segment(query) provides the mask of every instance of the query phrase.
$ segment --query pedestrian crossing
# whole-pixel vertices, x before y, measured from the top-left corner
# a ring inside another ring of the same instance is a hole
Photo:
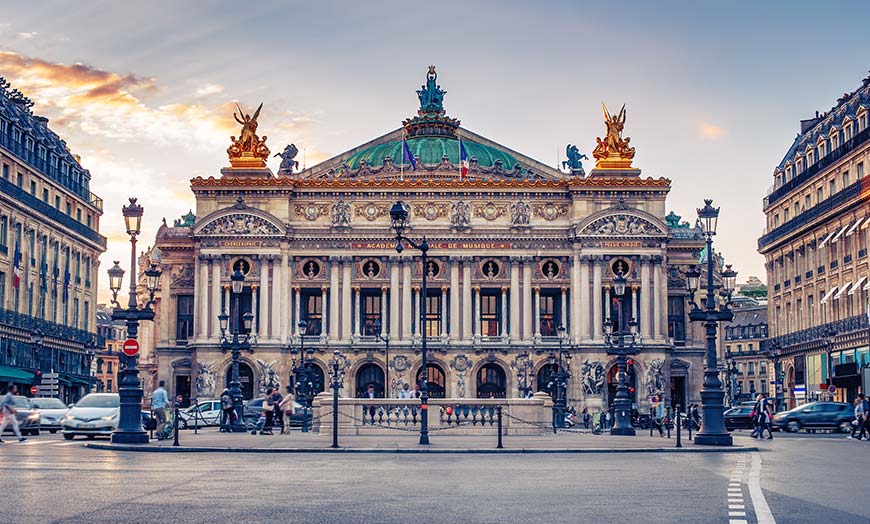
[[[761,491],[760,480],[761,459],[758,453],[738,455],[738,460],[730,476],[727,489],[728,511],[728,524],[748,524],[752,522],[759,524],[777,524],[772,514]],[[747,512],[747,506],[744,496],[744,488],[749,492],[751,512]],[[750,520],[753,515],[755,520]]]
[[[21,446],[32,446],[55,447],[78,446],[82,446],[85,441],[74,441],[42,440],[29,439],[24,442],[13,442],[14,445]]]

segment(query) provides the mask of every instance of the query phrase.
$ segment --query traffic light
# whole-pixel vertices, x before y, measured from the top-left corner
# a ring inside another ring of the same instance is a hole
[[[40,370],[36,370],[34,374],[34,379],[33,384],[34,386],[38,386],[42,384],[42,373]]]
[[[633,367],[634,363],[633,359],[628,359],[627,361],[627,365],[629,368],[630,369]]]

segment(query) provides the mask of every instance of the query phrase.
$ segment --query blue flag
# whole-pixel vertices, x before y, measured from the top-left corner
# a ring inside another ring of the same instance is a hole
[[[411,165],[413,170],[417,169],[416,161],[407,141],[408,140],[403,140],[403,156],[402,163],[409,162]]]

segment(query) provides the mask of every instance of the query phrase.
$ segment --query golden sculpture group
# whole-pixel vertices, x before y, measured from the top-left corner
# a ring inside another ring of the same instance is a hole
[[[262,102],[252,116],[243,112],[237,103],[238,114],[234,112],[234,119],[243,126],[239,138],[231,136],[232,145],[227,149],[232,168],[259,169],[265,167],[270,151],[266,145],[266,135],[261,138],[256,134],[258,123],[258,118],[263,105]]]
[[[604,104],[602,104],[607,132],[605,139],[597,138],[597,145],[593,152],[597,168],[606,169],[626,169],[631,168],[631,162],[635,154],[635,149],[629,146],[630,138],[621,138],[626,116],[625,104],[617,115],[610,114]]]

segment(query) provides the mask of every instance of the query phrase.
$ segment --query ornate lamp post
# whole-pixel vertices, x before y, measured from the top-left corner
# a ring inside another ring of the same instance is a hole
[[[33,347],[33,352],[35,361],[34,365],[35,373],[34,385],[40,386],[42,381],[42,373],[41,352],[44,342],[44,336],[41,330],[37,327],[30,335],[30,342]]]
[[[420,323],[422,362],[421,379],[421,423],[419,444],[424,445],[429,445],[428,412],[428,362],[426,320],[426,314],[428,294],[427,282],[429,245],[424,235],[421,242],[417,243],[403,235],[409,224],[409,206],[402,201],[398,201],[390,208],[390,214],[392,227],[395,232],[396,250],[399,254],[404,250],[404,242],[421,252],[422,274],[422,297],[420,301]]]
[[[716,349],[717,323],[733,321],[733,314],[729,308],[732,293],[735,287],[737,273],[728,266],[721,274],[726,300],[721,306],[717,308],[716,286],[714,282],[713,245],[713,237],[716,233],[719,209],[712,207],[712,200],[706,199],[704,208],[698,210],[699,219],[706,239],[707,267],[706,298],[703,309],[695,303],[694,295],[699,286],[701,273],[695,267],[686,272],[688,290],[691,295],[692,309],[689,316],[692,321],[704,322],[707,342],[703,387],[700,394],[702,399],[702,426],[696,436],[695,444],[732,446],[732,436],[727,432],[724,422],[724,393],[718,371]]]
[[[563,344],[566,337],[566,329],[561,324],[558,328],[559,350],[557,365],[557,371],[553,376],[556,393],[556,397],[553,409],[553,422],[554,428],[563,428],[565,424],[564,419],[567,406],[566,390],[567,380],[570,376],[563,364],[565,357],[565,353]],[[566,357],[570,359],[570,352]]]
[[[333,357],[330,362],[331,372],[331,387],[333,390],[333,437],[332,448],[338,448],[338,426],[339,404],[339,391],[343,386],[343,381],[345,374],[346,357],[343,356],[339,350],[335,350]]]
[[[117,295],[120,290],[124,272],[117,260],[108,271],[110,289],[112,293],[114,307],[111,320],[122,320],[126,322],[127,335],[128,339],[137,339],[139,322],[154,320],[154,312],[151,308],[158,285],[161,272],[153,263],[145,272],[147,289],[149,294],[149,300],[139,309],[136,285],[137,276],[136,251],[136,238],[141,231],[140,227],[144,209],[138,205],[136,198],[129,198],[129,205],[122,208],[127,233],[130,237],[131,247],[131,269],[128,307],[123,310],[117,300]],[[143,393],[139,378],[138,355],[130,357],[122,354],[125,364],[119,372],[120,377],[119,386],[120,406],[119,425],[112,435],[112,443],[133,444],[148,443],[148,434],[142,429],[141,418],[141,405]]]
[[[295,381],[296,399],[303,407],[304,419],[303,421],[302,432],[309,432],[309,416],[312,399],[311,390],[313,386],[310,360],[306,362],[306,351],[304,347],[305,337],[308,326],[308,322],[302,318],[298,324],[300,335],[300,350],[301,358],[299,366],[294,366],[293,370]],[[295,353],[295,350],[290,353]]]
[[[521,398],[528,398],[532,389],[530,385],[530,379],[529,374],[534,365],[531,360],[529,353],[526,351],[517,356],[512,365],[517,371],[517,375],[520,385],[518,389]]]
[[[834,369],[834,365],[832,355],[836,340],[837,334],[836,330],[832,327],[828,326],[825,332],[826,352],[827,356],[828,378],[827,382],[829,386],[833,385]],[[833,401],[833,393],[827,393],[830,397]]]
[[[614,422],[609,433],[613,435],[627,435],[632,436],[636,434],[631,422],[631,399],[626,381],[627,356],[636,354],[635,346],[637,341],[637,324],[633,319],[629,323],[629,330],[625,329],[625,323],[622,317],[623,307],[623,296],[626,290],[627,280],[620,272],[613,280],[613,290],[618,302],[617,318],[615,320],[611,312],[610,319],[604,323],[605,342],[608,346],[607,354],[617,356],[617,375],[618,383],[613,405],[614,409]],[[614,324],[618,324],[618,330],[613,332]]]
[[[243,327],[239,325],[240,297],[243,290],[245,277],[239,268],[231,274],[231,289],[233,297],[235,314],[231,332],[228,337],[229,321],[229,315],[225,312],[221,312],[218,317],[221,334],[221,349],[225,351],[230,350],[232,354],[232,373],[229,392],[233,402],[233,408],[236,414],[236,421],[230,425],[230,432],[246,432],[246,427],[244,420],[244,402],[239,381],[240,350],[251,350],[250,335],[253,322],[253,314],[249,311],[240,316]]]
[[[390,338],[388,333],[385,333],[381,331],[382,325],[380,320],[375,320],[373,324],[373,328],[375,331],[376,335],[385,345],[385,398],[390,398],[391,385],[389,378],[389,366],[390,368],[389,354]]]
[[[733,359],[726,363],[726,377],[729,406],[733,407],[736,402],[736,398],[738,390],[738,386],[737,381],[739,373],[736,362]]]

